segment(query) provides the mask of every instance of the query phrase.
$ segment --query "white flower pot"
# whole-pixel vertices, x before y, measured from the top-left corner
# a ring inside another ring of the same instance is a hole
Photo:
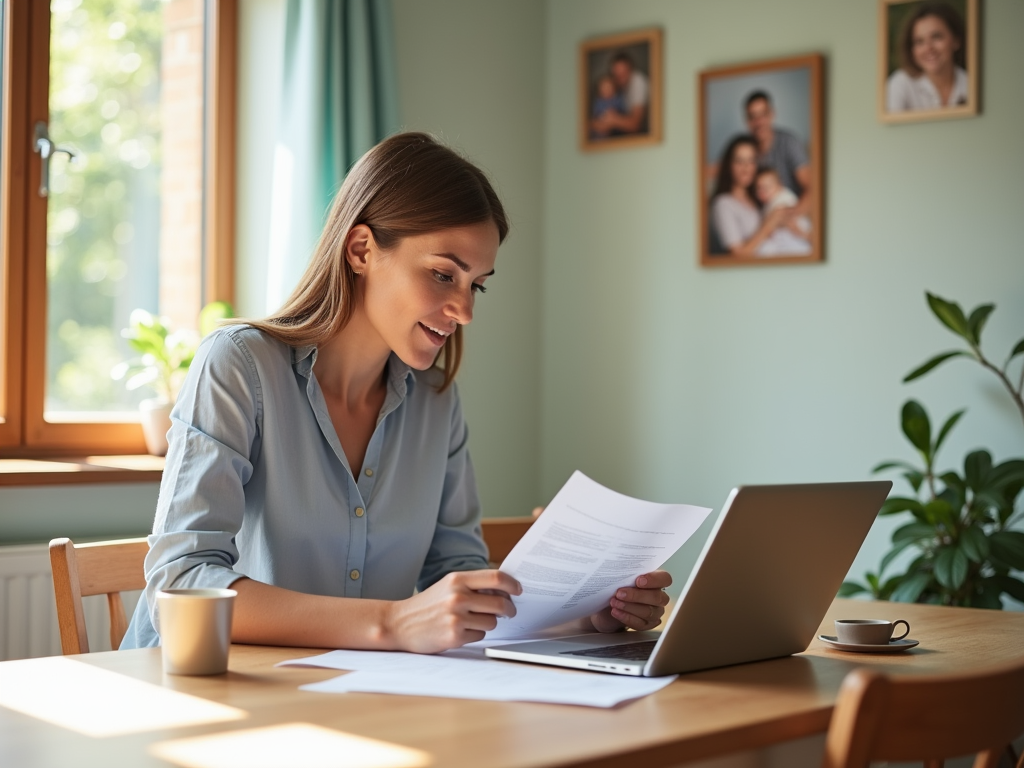
[[[148,452],[152,455],[159,456],[165,456],[168,450],[167,433],[171,427],[170,414],[173,404],[159,397],[142,401],[139,406],[141,423]]]

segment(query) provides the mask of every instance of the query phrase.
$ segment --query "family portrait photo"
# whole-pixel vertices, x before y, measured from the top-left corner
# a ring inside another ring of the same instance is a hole
[[[978,113],[978,0],[879,0],[879,117],[884,122],[904,122],[970,116]]]
[[[580,123],[581,147],[585,150],[600,150],[660,143],[662,135],[661,114],[661,29],[648,29],[590,39],[581,44]]]
[[[823,260],[822,237],[822,58],[818,54],[709,70],[699,74],[699,179],[700,263],[705,266],[810,262]]]

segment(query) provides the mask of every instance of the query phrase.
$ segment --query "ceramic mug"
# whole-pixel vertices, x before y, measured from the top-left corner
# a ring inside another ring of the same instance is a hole
[[[237,593],[229,589],[204,588],[159,590],[156,594],[164,671],[169,674],[184,675],[211,675],[226,673],[229,651],[234,599]]]
[[[906,620],[898,620],[891,622],[884,620],[863,619],[835,620],[836,635],[839,643],[863,645],[886,645],[893,641],[902,640],[909,634],[910,626]],[[901,623],[905,628],[903,633],[898,636],[893,636],[896,629]]]

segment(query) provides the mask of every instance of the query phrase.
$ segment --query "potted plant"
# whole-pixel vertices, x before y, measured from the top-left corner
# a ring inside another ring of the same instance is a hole
[[[118,364],[110,373],[115,380],[126,379],[125,385],[130,391],[146,385],[154,391],[155,397],[140,402],[140,419],[148,452],[160,456],[165,455],[168,447],[166,437],[170,424],[170,413],[184,377],[194,357],[200,336],[192,331],[173,331],[169,319],[153,315],[144,309],[135,309],[130,316],[129,326],[121,332],[140,357]],[[212,302],[204,307],[200,315],[200,332],[204,335],[215,328],[219,320],[234,316],[231,307],[225,302]]]
[[[844,582],[839,596],[867,593],[878,599],[1000,609],[1004,593],[1024,603],[1024,582],[1011,572],[1024,570],[1024,532],[1012,528],[1024,515],[1016,506],[1024,485],[1024,459],[1012,459],[996,464],[988,450],[974,450],[965,457],[962,471],[938,469],[937,459],[940,448],[965,411],[953,412],[934,436],[926,408],[911,398],[902,407],[902,430],[923,463],[888,461],[875,466],[874,472],[901,470],[914,495],[887,499],[878,515],[910,514],[910,519],[892,533],[892,548],[884,555],[877,573],[866,573],[866,583]],[[983,304],[966,315],[958,304],[927,293],[928,305],[941,323],[967,343],[967,348],[939,354],[905,376],[904,382],[914,381],[952,358],[970,358],[995,374],[1010,394],[1024,421],[1024,365],[1015,385],[1010,376],[1011,363],[1024,353],[1024,338],[1015,344],[1001,368],[988,359],[981,350],[981,332],[995,305]],[[903,573],[885,577],[887,567],[905,550],[916,555]]]

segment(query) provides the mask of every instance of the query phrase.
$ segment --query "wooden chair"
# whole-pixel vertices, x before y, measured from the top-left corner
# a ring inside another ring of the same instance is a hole
[[[82,600],[84,596],[106,594],[110,613],[110,632],[111,648],[118,649],[128,626],[126,615],[120,592],[145,589],[144,560],[149,548],[146,538],[119,540],[76,545],[69,538],[57,538],[50,541],[49,548],[62,649],[64,655],[86,653],[90,651]]]
[[[495,565],[499,565],[514,547],[536,519],[532,517],[506,517],[502,518],[482,518],[482,533],[489,552],[489,561]]]
[[[870,761],[924,761],[926,768],[941,768],[944,759],[976,753],[974,768],[995,768],[1011,741],[1024,732],[1024,664],[1018,663],[970,675],[924,676],[892,676],[865,668],[857,669],[847,675],[842,684],[827,736],[823,768],[867,768]],[[1024,768],[1023,755],[1016,768]]]

